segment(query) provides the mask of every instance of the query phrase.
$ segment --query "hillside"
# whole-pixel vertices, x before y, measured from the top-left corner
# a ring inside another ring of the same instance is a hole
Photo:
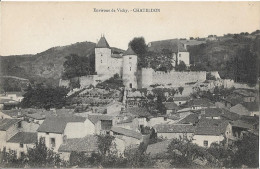
[[[32,55],[26,55],[4,56],[6,57],[0,56],[0,66],[1,64],[0,76],[8,75],[11,76],[15,76],[24,78],[28,79],[32,82],[36,81],[37,83],[42,82],[46,83],[49,85],[57,85],[63,70],[63,64],[65,60],[65,57],[71,54],[76,54],[80,56],[94,57],[94,49],[97,44],[90,42],[79,42],[74,44],[60,47],[54,47],[47,50],[43,52]],[[123,50],[116,48],[112,48],[112,51],[117,52],[123,52]]]
[[[238,82],[242,82],[254,84],[256,81],[257,76],[259,76],[259,62],[260,58],[259,51],[260,38],[259,34],[255,34],[251,33],[253,34],[247,35],[241,34],[229,35],[222,37],[218,37],[218,40],[214,41],[210,41],[205,44],[203,44],[196,46],[192,46],[187,49],[190,53],[191,64],[197,65],[198,67],[194,69],[196,70],[219,71],[221,78],[229,78],[233,79]]]

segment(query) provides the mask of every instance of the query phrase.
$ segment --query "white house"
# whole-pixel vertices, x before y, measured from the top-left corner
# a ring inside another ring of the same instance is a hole
[[[57,152],[59,147],[63,142],[66,138],[80,138],[84,137],[88,135],[94,134],[94,125],[86,118],[78,116],[74,116],[60,117],[56,117],[46,118],[42,124],[40,126],[37,131],[38,131],[38,141],[43,140],[48,148],[52,149],[56,152]]]
[[[197,125],[194,135],[193,139],[193,143],[203,147],[211,147],[209,146],[213,143],[219,143],[224,140],[227,127],[228,123],[228,121],[226,120],[206,119],[201,119]]]

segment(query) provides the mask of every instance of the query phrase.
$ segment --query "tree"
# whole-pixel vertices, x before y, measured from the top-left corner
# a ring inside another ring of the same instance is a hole
[[[233,159],[232,160],[232,166],[235,167],[240,167],[243,165],[245,165],[250,168],[258,168],[259,166],[259,137],[252,134],[245,134],[244,136],[243,134],[243,139],[236,142],[235,143],[236,148],[237,146],[237,151],[233,154],[235,154]]]
[[[181,86],[177,88],[179,89],[178,90],[181,95],[182,95],[182,93],[184,89],[185,88]]]
[[[147,52],[147,46],[145,42],[145,39],[142,37],[135,37],[134,39],[129,42],[129,44],[135,53],[139,56],[141,56]]]
[[[40,141],[35,144],[37,145],[33,148],[29,148],[28,151],[27,157],[28,161],[28,165],[31,167],[59,167],[61,163],[61,160],[59,154],[56,153],[52,150],[47,148],[45,144],[44,140],[40,139]]]
[[[66,105],[66,98],[68,91],[69,90],[63,87],[45,87],[41,85],[37,85],[37,86],[33,88],[30,86],[29,86],[24,95],[24,98],[21,103],[22,108],[43,108],[47,109],[54,108],[61,108]]]
[[[177,66],[176,64],[175,70],[178,71],[186,71],[187,69],[187,68],[186,64],[182,61],[181,60]]]
[[[70,79],[76,77],[84,76],[92,74],[94,72],[94,68],[93,65],[91,66],[89,57],[79,56],[75,54],[71,54],[71,55],[65,57],[66,59],[66,60],[63,65],[64,69],[62,76],[63,79]]]

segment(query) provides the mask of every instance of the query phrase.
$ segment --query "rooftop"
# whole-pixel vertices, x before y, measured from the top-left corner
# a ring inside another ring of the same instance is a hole
[[[195,114],[191,114],[187,116],[178,122],[178,124],[194,124],[198,122],[199,121],[198,116],[200,115],[193,113]]]
[[[44,132],[57,133],[61,134],[63,133],[65,128],[67,124],[67,123],[72,122],[83,122],[87,119],[86,118],[78,116],[64,116],[66,117],[58,116],[52,116],[54,117],[49,117],[45,119],[41,125],[39,127],[37,131],[40,132]]]
[[[96,136],[92,135],[89,135],[83,138],[78,138],[68,139],[62,144],[60,146],[58,150],[60,152],[73,152],[71,151],[80,152],[97,152],[98,150],[98,145],[97,141],[98,141]]]
[[[149,43],[150,45],[151,46],[147,49],[150,51],[157,52],[162,52],[164,50],[168,50],[173,53],[182,52],[187,52],[187,51],[184,47],[182,43],[180,43],[180,40],[176,39],[171,39],[167,40],[155,41]]]
[[[185,124],[158,124],[154,126],[154,127],[158,134],[159,133],[194,133],[195,131],[195,127],[193,125]]]
[[[6,131],[7,130],[13,125],[19,122],[20,121],[22,120],[20,119],[0,119],[0,130],[2,131]]]
[[[126,112],[127,112],[139,117],[146,117],[150,116],[150,114],[148,110],[146,108],[142,107],[128,107],[127,109],[126,107]]]
[[[89,113],[88,118],[93,124],[95,124],[99,121],[104,120],[113,120],[113,116],[106,115],[102,114],[90,114]]]
[[[167,110],[178,110],[179,109],[178,105],[173,102],[165,102],[163,103]]]
[[[199,123],[198,123],[195,131],[195,135],[211,135],[218,136],[224,134],[229,121],[227,120],[211,119],[200,119]]]
[[[165,155],[167,153],[168,149],[168,147],[172,141],[172,139],[168,140],[167,140],[153,144],[148,145],[147,150],[146,148],[146,153],[151,155],[152,158],[153,156],[153,158],[160,154],[163,155]]]
[[[140,140],[141,138],[142,140],[142,134],[135,131],[119,127],[117,127],[113,126],[111,129],[111,131],[118,133],[122,135],[129,136],[127,137],[132,137]]]
[[[107,41],[103,35],[98,42],[96,46],[98,48],[110,48],[110,47]]]
[[[130,45],[129,45],[127,50],[124,52],[123,56],[130,55],[136,55],[136,54],[133,50]]]
[[[252,111],[259,111],[259,103],[257,102],[243,102],[245,103],[241,103],[247,110]]]
[[[16,134],[7,141],[7,142],[14,143],[30,144],[33,144],[37,142],[37,133],[35,132],[19,132]]]
[[[215,105],[208,99],[204,98],[200,98],[198,99],[194,99],[189,101],[189,106],[195,106],[210,107]]]

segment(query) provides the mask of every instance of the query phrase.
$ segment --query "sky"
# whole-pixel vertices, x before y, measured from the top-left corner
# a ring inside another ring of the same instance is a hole
[[[40,53],[52,47],[68,45],[78,42],[88,41],[95,42],[100,38],[101,34],[104,34],[110,46],[123,49],[127,49],[129,41],[136,37],[143,36],[147,43],[152,41],[177,38],[201,37],[205,37],[211,34],[220,35],[229,33],[252,32],[260,28],[260,2],[0,2],[0,21],[1,25],[0,30],[0,55],[5,56],[9,55],[32,54]],[[129,13],[119,12],[94,12],[94,8],[99,9],[128,9]],[[129,11],[137,8],[155,8],[160,9],[160,12],[137,12]]]

